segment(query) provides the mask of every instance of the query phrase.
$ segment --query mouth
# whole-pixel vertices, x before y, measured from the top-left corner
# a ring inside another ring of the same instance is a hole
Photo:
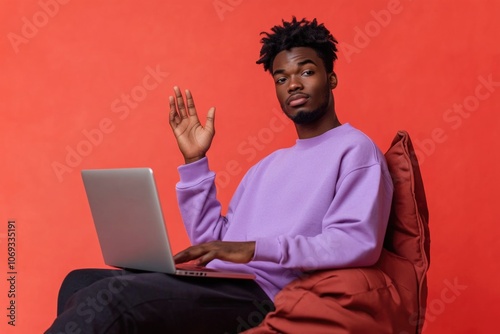
[[[308,101],[309,97],[307,94],[300,93],[296,93],[288,97],[285,103],[291,107],[296,107],[304,105]]]

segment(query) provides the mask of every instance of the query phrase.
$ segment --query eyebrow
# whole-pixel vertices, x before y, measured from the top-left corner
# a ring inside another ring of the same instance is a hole
[[[312,64],[316,66],[318,65],[312,60],[310,59],[306,59],[304,60],[299,62],[296,64],[300,67],[307,64]],[[274,71],[273,71],[272,75],[281,74],[285,72],[285,70],[283,69],[278,69]]]

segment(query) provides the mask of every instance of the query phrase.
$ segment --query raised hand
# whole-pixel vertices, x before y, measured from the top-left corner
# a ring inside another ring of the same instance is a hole
[[[214,259],[238,263],[247,263],[251,261],[254,255],[255,247],[255,241],[239,242],[235,242],[213,241],[189,247],[175,255],[174,259],[176,263],[182,263],[194,260],[196,260],[196,264],[204,266],[209,262]]]
[[[170,109],[169,118],[169,122],[177,141],[180,150],[184,157],[186,163],[190,163],[203,158],[210,147],[212,141],[215,134],[214,122],[215,120],[215,108],[213,107],[208,110],[204,128],[201,124],[198,117],[192,95],[189,90],[185,90],[186,101],[185,101],[179,88],[176,86],[174,89],[175,97],[170,95],[169,100]]]

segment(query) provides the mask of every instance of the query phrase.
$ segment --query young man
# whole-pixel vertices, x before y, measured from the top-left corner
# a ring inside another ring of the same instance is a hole
[[[136,274],[119,271],[77,271],[70,274],[61,290],[62,295],[74,293],[48,333],[66,332],[69,324],[73,332],[92,333],[166,333],[214,333],[237,332],[248,327],[248,318],[256,312],[262,316],[272,309],[272,299],[285,285],[308,271],[373,265],[380,255],[392,198],[392,182],[382,154],[368,137],[348,124],[341,124],[336,116],[332,91],[338,83],[332,64],[336,58],[336,40],[321,23],[293,19],[265,34],[260,58],[257,62],[270,72],[275,83],[277,98],[285,114],[294,122],[298,138],[294,146],[274,152],[252,167],[244,177],[231,200],[227,214],[223,217],[220,204],[215,197],[215,175],[209,168],[206,155],[214,135],[215,108],[209,109],[205,126],[200,124],[192,95],[187,89],[184,98],[178,86],[170,98],[170,124],[186,164],[179,167],[180,181],[177,186],[178,200],[185,225],[193,245],[175,256],[178,263],[194,260],[210,268],[235,270],[256,274],[256,281],[180,278],[157,273]],[[97,295],[112,288],[119,291],[106,300],[106,305],[96,305]],[[81,280],[84,275],[93,276],[87,280]]]

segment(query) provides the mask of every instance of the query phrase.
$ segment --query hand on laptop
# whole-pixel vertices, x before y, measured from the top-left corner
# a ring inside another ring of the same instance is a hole
[[[169,114],[169,122],[178,143],[179,148],[184,157],[186,164],[196,161],[204,157],[210,146],[215,133],[214,125],[215,111],[214,106],[208,110],[205,127],[202,126],[198,118],[193,98],[189,90],[185,91],[186,100],[185,102],[179,87],[175,86],[174,89],[175,96],[169,96],[170,113]]]
[[[238,263],[245,263],[249,262],[253,259],[255,248],[255,241],[245,242],[233,242],[215,241],[192,246],[180,252],[174,256],[175,263],[182,263],[195,260],[197,265],[204,266],[212,260],[215,259]]]

